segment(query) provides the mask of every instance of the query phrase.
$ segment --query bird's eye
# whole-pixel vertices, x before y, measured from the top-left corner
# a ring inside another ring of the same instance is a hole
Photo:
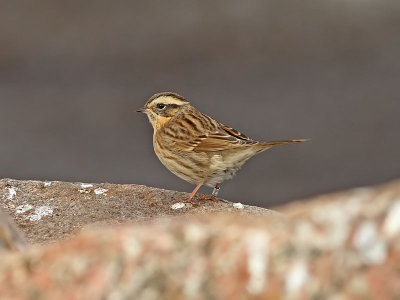
[[[158,105],[157,103],[157,108],[159,109],[163,109],[167,106],[165,104],[159,103]]]

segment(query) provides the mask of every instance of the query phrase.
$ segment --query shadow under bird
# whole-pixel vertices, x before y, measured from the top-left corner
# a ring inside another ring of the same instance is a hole
[[[194,108],[184,97],[172,92],[164,92],[153,95],[147,102],[144,108],[138,111],[146,114],[154,130],[153,139],[154,150],[160,161],[175,175],[188,182],[197,185],[186,201],[196,204],[192,199],[200,187],[204,184],[214,188],[212,195],[209,199],[215,200],[219,190],[219,186],[224,180],[231,179],[243,164],[252,157],[274,146],[290,144],[306,141],[302,139],[266,142],[255,141],[235,130],[222,124]]]

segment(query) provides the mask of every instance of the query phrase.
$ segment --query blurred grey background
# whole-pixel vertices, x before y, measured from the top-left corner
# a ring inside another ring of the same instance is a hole
[[[95,182],[134,183],[190,192],[194,187],[176,177],[161,165],[152,150],[152,129],[146,117],[135,112],[152,94],[162,91],[179,92],[201,111],[257,140],[273,140],[310,137],[311,142],[272,149],[249,161],[233,180],[223,183],[220,194],[222,198],[269,207],[292,199],[354,186],[377,183],[399,176],[400,130],[400,1],[362,0],[293,1],[289,0],[259,1],[220,0],[208,1],[43,1],[1,1],[0,9],[0,177]],[[201,192],[210,193],[210,189],[202,188]]]

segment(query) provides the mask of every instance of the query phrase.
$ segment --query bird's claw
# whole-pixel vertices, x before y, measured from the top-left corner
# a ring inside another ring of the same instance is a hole
[[[202,194],[198,194],[198,195],[201,201],[202,200],[210,200],[215,202],[219,202],[220,200],[213,195],[209,196],[211,195]]]

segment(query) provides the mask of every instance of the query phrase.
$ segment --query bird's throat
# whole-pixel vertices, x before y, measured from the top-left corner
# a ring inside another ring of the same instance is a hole
[[[159,116],[154,120],[153,126],[155,130],[158,130],[165,126],[165,125],[170,121],[171,117],[167,117]]]

